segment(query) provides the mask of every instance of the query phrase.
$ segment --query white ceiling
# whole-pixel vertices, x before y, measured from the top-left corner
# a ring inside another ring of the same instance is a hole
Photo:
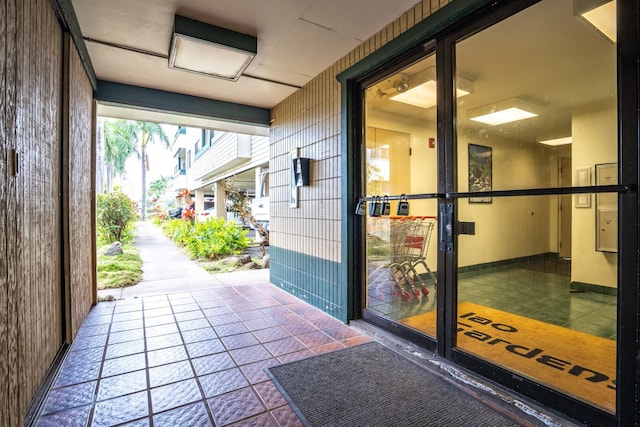
[[[418,0],[71,0],[98,79],[264,108],[273,107],[413,6]],[[475,93],[463,99],[467,108],[487,104],[503,97],[522,96],[545,107],[548,114],[518,127],[521,135],[533,140],[535,135],[565,131],[570,128],[571,111],[578,106],[615,95],[615,63],[615,46],[573,15],[572,0],[544,1],[496,26],[458,44],[457,74],[474,81]],[[168,68],[168,54],[174,18],[176,14],[257,37],[257,54],[242,76],[235,82]],[[101,105],[98,111],[100,115],[168,123],[263,135],[268,135],[269,128],[220,121],[213,118],[191,117]],[[373,106],[404,121],[435,119],[434,114],[415,107],[389,106]],[[593,86],[599,79],[607,84]],[[467,121],[470,128],[479,126]]]
[[[416,4],[417,0],[110,0],[72,0],[73,5],[90,58],[98,79],[265,108],[272,108],[303,85]],[[257,54],[243,75],[235,82],[168,68],[168,53],[175,14],[254,36],[258,39]],[[113,116],[123,116],[128,112],[112,108],[101,110]]]

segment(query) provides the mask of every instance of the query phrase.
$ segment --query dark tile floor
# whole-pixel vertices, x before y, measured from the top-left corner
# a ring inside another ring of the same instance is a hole
[[[586,333],[612,340],[616,340],[616,320],[617,296],[591,292],[574,292],[571,288],[571,281],[567,271],[567,262],[560,266],[550,263],[543,265],[525,262],[471,270],[459,273],[458,301],[462,302],[467,301]],[[435,291],[432,280],[424,274],[429,292],[428,296],[411,297],[406,301],[399,297],[392,296],[393,281],[388,270],[380,269],[370,274],[369,301],[369,309],[394,320],[398,320],[430,311],[435,309]]]
[[[52,426],[300,426],[301,422],[264,372],[264,368],[371,341],[368,337],[268,283],[252,285],[225,287],[202,291],[135,298],[99,303],[91,310],[59,371],[35,425]]]

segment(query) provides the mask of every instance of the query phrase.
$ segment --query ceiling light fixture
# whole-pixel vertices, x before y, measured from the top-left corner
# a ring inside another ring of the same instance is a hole
[[[494,126],[517,121],[538,116],[537,107],[533,104],[518,98],[511,98],[496,103],[473,109],[467,111],[467,117],[474,121]]]
[[[556,146],[570,144],[572,143],[572,136],[568,136],[564,137],[554,138],[548,139],[550,138],[542,139],[538,139],[538,143],[551,146]]]
[[[610,40],[615,43],[617,38],[616,35],[616,0],[574,0],[574,15],[578,16],[595,28],[602,34],[606,36]]]
[[[429,108],[435,106],[437,102],[437,94],[436,71],[435,67],[430,67],[410,77],[404,77],[394,86],[398,93],[390,97],[390,99],[396,101],[424,108]],[[473,92],[473,82],[467,79],[460,77],[456,77],[457,97],[461,97]]]
[[[228,80],[235,81],[239,78],[257,53],[257,38],[244,34],[190,19],[176,14],[174,21],[174,26],[169,55],[169,67]]]

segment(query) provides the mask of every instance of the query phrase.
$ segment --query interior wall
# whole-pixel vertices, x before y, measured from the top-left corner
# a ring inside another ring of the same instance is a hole
[[[555,197],[530,197],[526,198],[494,198],[490,204],[471,204],[465,199],[459,201],[460,221],[476,221],[476,236],[459,236],[461,247],[459,262],[461,267],[557,251],[557,203]],[[531,143],[522,143],[511,139],[492,137],[488,139],[470,132],[462,131],[459,137],[458,157],[459,163],[458,181],[459,191],[468,191],[467,169],[468,163],[467,143],[491,146],[493,159],[493,189],[536,188],[552,186],[557,182],[557,156],[558,150]],[[437,148],[429,148],[428,139],[436,136],[436,131],[433,125],[421,123],[403,123],[398,117],[377,115],[368,117],[368,126],[410,133],[411,139],[411,155],[410,159],[411,181],[410,193],[420,194],[437,192]],[[410,200],[411,215],[437,215],[437,200]],[[437,252],[437,240],[432,236],[426,262],[432,266],[436,266]]]
[[[572,152],[572,164],[574,180],[576,175],[575,169],[587,167],[591,170],[591,184],[595,186],[595,164],[617,162],[617,109],[614,99],[609,102],[586,106],[574,112],[572,120],[572,133],[573,137]],[[587,208],[576,208],[574,202],[572,222],[572,281],[610,287],[617,287],[617,253],[596,252],[595,234],[596,230],[596,198],[592,195],[591,206]]]
[[[528,197],[494,197],[490,203],[471,203],[466,199],[461,199],[458,205],[460,221],[475,221],[475,235],[463,235],[459,237],[460,249],[458,262],[461,267],[546,253],[550,247],[549,238],[552,222],[549,215],[551,198],[547,196],[532,196]],[[532,143],[524,143],[494,136],[487,138],[477,134],[461,130],[458,136],[458,191],[468,191],[468,143],[492,147],[492,190],[536,188],[550,187],[550,177],[556,169],[555,163],[549,161],[549,151],[540,145]]]

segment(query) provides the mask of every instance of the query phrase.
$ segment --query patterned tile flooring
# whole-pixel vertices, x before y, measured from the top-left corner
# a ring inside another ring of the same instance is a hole
[[[264,372],[264,368],[367,342],[371,339],[269,283],[216,288],[208,290],[101,302],[92,309],[64,360],[37,420],[36,426],[136,426],[300,426],[301,422]]]
[[[547,271],[520,264],[482,269],[460,273],[459,278],[458,301],[462,302],[467,301],[564,327],[612,340],[616,339],[617,296],[600,293],[572,291],[569,276],[552,271]],[[434,310],[436,306],[433,282],[427,277],[426,282],[429,292],[428,296],[420,295],[416,298],[411,297],[406,301],[401,298],[392,296],[393,281],[386,270],[377,270],[368,279],[374,284],[369,287],[369,309],[391,319],[397,320]]]

